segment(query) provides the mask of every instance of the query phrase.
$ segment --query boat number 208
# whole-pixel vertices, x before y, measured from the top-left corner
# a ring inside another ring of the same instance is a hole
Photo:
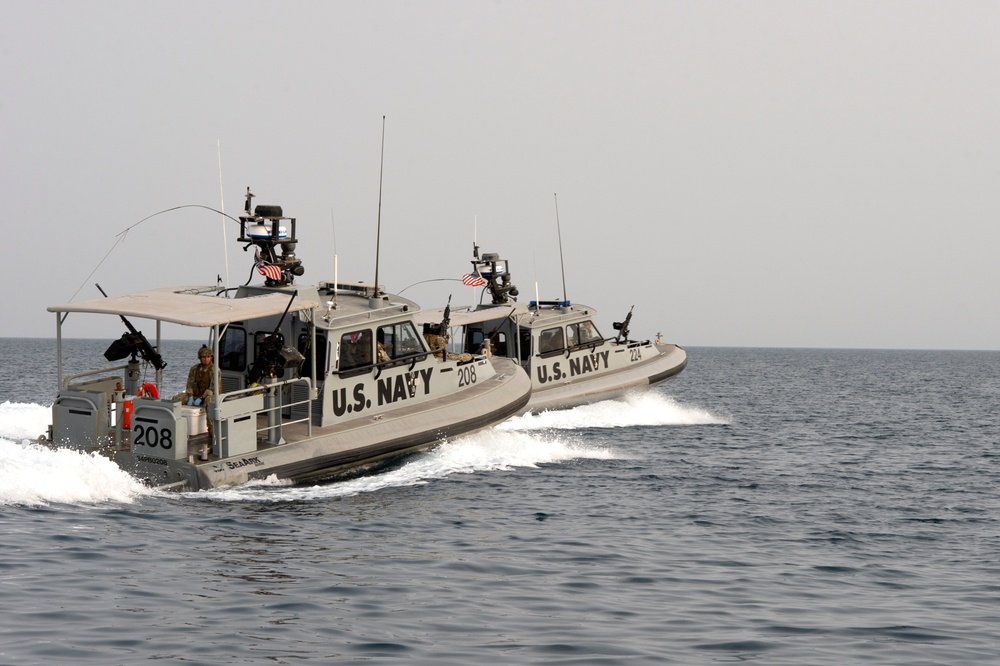
[[[474,365],[467,365],[462,367],[458,368],[459,387],[467,386],[476,383],[476,373]]]
[[[135,425],[133,429],[134,436],[133,443],[138,446],[147,446],[152,448],[159,446],[165,450],[171,449],[173,445],[172,438],[172,430],[168,428],[163,428],[158,431],[155,427],[144,427],[141,425]]]

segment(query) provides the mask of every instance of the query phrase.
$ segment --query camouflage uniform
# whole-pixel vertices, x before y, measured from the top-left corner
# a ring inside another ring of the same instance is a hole
[[[203,398],[206,403],[212,400],[214,396],[214,382],[215,368],[214,363],[205,364],[201,363],[201,358],[213,356],[212,350],[206,346],[202,346],[198,351],[199,363],[190,368],[186,386],[186,393],[197,399]],[[207,431],[209,442],[214,439],[213,426],[212,420],[207,419]],[[207,459],[207,454],[201,458]]]
[[[190,395],[196,398],[204,398],[207,400],[211,398],[213,394],[214,384],[213,377],[215,369],[213,362],[207,365],[201,363],[200,359],[206,357],[213,357],[212,350],[206,346],[202,346],[199,350],[198,354],[199,358],[199,363],[191,367],[189,371],[186,387],[186,392]]]

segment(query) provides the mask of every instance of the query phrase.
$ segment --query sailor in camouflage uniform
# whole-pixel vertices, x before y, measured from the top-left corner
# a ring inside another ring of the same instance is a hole
[[[199,406],[212,400],[214,396],[213,385],[214,387],[213,377],[214,373],[213,350],[204,344],[198,351],[199,363],[190,368],[186,388],[187,404]],[[201,460],[207,460],[212,441],[214,440],[213,423],[209,418],[207,422],[208,448],[204,449],[201,455]]]
[[[213,383],[214,366],[212,349],[204,344],[198,351],[199,363],[190,368],[187,381],[186,393],[189,397],[187,401],[189,405],[200,405],[206,401],[210,401],[213,396]]]

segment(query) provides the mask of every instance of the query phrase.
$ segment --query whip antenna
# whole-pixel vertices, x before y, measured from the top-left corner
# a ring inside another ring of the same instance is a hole
[[[336,237],[334,214],[333,208],[331,206],[331,222],[333,230],[334,267],[334,282],[333,299],[327,313],[329,314],[330,309],[337,309],[338,305],[337,298],[339,281],[338,272],[339,265],[338,260]]]
[[[382,179],[384,159],[384,145],[385,123],[385,117],[383,114],[382,137],[381,141],[380,160],[379,187],[377,221],[377,233],[376,250],[375,271],[374,296],[379,296],[379,282],[378,278],[379,264],[380,228],[381,202],[382,196]]]
[[[561,240],[561,232],[559,220],[558,203],[556,194],[554,194],[555,202],[555,207],[557,226],[557,232],[559,245],[560,263],[562,275],[563,295],[563,302],[567,303],[567,295],[564,266],[562,245]]]
[[[230,285],[230,280],[228,256],[228,246],[226,234],[225,223],[226,217],[224,211],[224,195],[222,171],[221,152],[221,141],[217,138],[217,148],[219,173],[220,193],[223,238],[224,254],[227,276],[226,280],[227,296]]]

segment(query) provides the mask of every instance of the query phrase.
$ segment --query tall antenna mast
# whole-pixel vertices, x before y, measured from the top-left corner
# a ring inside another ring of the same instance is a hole
[[[217,149],[219,174],[220,194],[222,227],[223,237],[224,257],[227,275],[226,278],[227,298],[228,296],[228,289],[230,285],[230,280],[228,254],[228,240],[226,236],[225,222],[226,222],[224,199],[224,194],[221,155],[221,140],[217,138]]]
[[[559,244],[560,262],[562,275],[563,295],[563,302],[567,303],[567,295],[565,275],[561,237],[561,232],[559,220],[558,203],[556,194],[554,194],[555,202],[555,207],[557,226],[557,232]]]
[[[385,123],[385,115],[383,115],[382,136],[381,142],[380,159],[379,190],[378,201],[377,224],[377,233],[376,252],[375,271],[374,296],[379,296],[379,280],[378,276],[379,266],[380,226],[381,205],[382,191],[382,178],[384,159],[384,145]]]
[[[339,283],[338,268],[339,268],[338,259],[336,237],[334,214],[333,208],[331,206],[331,222],[333,230],[334,267],[334,290],[332,304],[333,309],[337,309],[337,295]]]

